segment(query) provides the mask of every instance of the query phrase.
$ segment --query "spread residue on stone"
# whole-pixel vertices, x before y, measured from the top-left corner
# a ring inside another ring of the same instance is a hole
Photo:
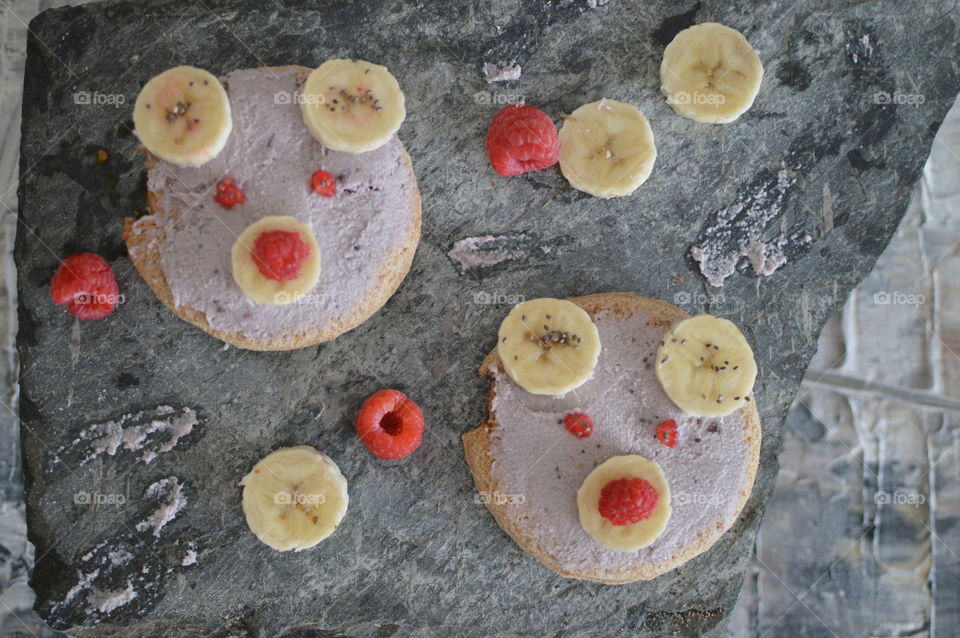
[[[456,241],[451,250],[447,253],[450,258],[459,264],[462,273],[470,269],[494,266],[503,262],[523,259],[529,255],[531,248],[531,238],[527,235],[522,233],[509,235],[488,235],[466,238]]]
[[[145,496],[150,499],[161,498],[161,503],[147,518],[137,523],[136,527],[137,531],[153,530],[153,535],[158,537],[163,527],[175,518],[177,514],[186,504],[187,500],[183,492],[183,486],[177,477],[168,477],[149,486]]]
[[[152,483],[145,491],[141,500],[154,504],[119,526],[120,533],[98,543],[79,557],[75,583],[66,592],[61,601],[49,603],[48,614],[50,620],[67,624],[102,620],[120,610],[132,613],[154,606],[162,596],[163,580],[175,572],[198,563],[194,542],[167,544],[175,551],[162,551],[152,546],[162,530],[186,504],[182,482],[176,477],[172,476]],[[169,556],[181,556],[171,560]]]
[[[77,461],[81,466],[104,454],[114,457],[119,451],[140,452],[139,459],[145,463],[151,463],[158,455],[171,451],[183,437],[189,435],[198,422],[196,413],[189,406],[177,411],[169,406],[160,406],[152,410],[126,414],[115,420],[90,425],[83,429],[70,444],[59,449],[53,463],[63,462],[63,457],[83,454]]]
[[[764,238],[767,225],[781,215],[786,196],[797,181],[789,176],[785,167],[781,167],[779,173],[762,175],[753,185],[740,191],[735,202],[731,205],[714,213],[709,224],[690,248],[690,256],[699,263],[700,271],[710,284],[718,287],[723,285],[725,279],[733,274],[739,262],[745,258],[758,275],[769,276],[788,260],[783,248],[794,239],[782,227],[774,238]],[[809,242],[809,237],[803,237],[804,241]]]
[[[483,63],[483,72],[488,83],[517,80],[521,77],[522,67],[514,63],[509,63],[502,61],[495,64],[491,63]]]
[[[137,595],[132,585],[129,581],[126,587],[120,590],[104,591],[96,589],[92,592],[88,598],[89,612],[97,611],[106,614],[132,601]]]

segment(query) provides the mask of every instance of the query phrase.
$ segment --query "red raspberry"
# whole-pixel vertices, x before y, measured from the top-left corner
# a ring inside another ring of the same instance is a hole
[[[574,413],[570,413],[564,416],[563,421],[565,428],[573,435],[578,438],[588,438],[593,432],[594,426],[591,417],[585,413],[579,412]]]
[[[540,109],[532,106],[511,104],[504,107],[492,119],[487,133],[486,146],[489,160],[494,170],[503,177],[521,174],[525,172],[544,169],[558,162],[560,145],[556,127],[548,115]]]
[[[616,526],[621,526],[635,523],[650,517],[659,499],[659,494],[650,482],[644,479],[634,477],[617,479],[609,482],[602,488],[598,508],[601,515]]]
[[[423,439],[424,419],[421,409],[411,400],[402,393],[395,390],[380,390],[366,400],[357,415],[355,425],[357,433],[365,447],[373,454],[382,459],[400,459],[407,456],[419,447]]]
[[[275,230],[263,232],[256,239],[252,253],[253,258],[260,272],[264,277],[276,281],[288,281],[296,279],[299,275],[302,263],[310,256],[310,245],[301,238],[297,232]]]
[[[81,319],[90,320],[102,319],[112,313],[120,299],[119,290],[111,266],[101,257],[92,253],[81,253],[69,256],[62,262],[51,281],[50,290],[53,300],[58,304],[66,304],[68,313]]]
[[[215,201],[222,206],[229,209],[238,204],[244,203],[245,196],[240,186],[233,177],[226,176],[219,181],[216,187]]]
[[[319,170],[312,174],[310,182],[310,188],[317,194],[329,198],[336,196],[337,192],[336,182],[333,176],[329,171]]]
[[[678,436],[677,423],[672,419],[668,419],[661,423],[657,428],[656,437],[664,445],[671,448],[675,446],[677,442],[677,434]]]

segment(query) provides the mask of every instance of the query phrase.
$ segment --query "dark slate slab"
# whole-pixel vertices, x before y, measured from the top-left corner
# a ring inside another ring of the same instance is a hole
[[[111,2],[45,12],[31,23],[23,115],[19,230],[16,246],[20,300],[21,413],[30,538],[37,547],[37,609],[52,625],[81,635],[350,636],[499,636],[700,635],[717,625],[734,604],[761,513],[775,480],[782,424],[822,325],[872,265],[896,228],[939,123],[959,90],[957,19],[952,2],[656,2],[617,0],[591,11],[584,2],[214,2]],[[424,236],[412,270],[399,292],[369,323],[329,344],[292,353],[256,354],[224,346],[165,311],[132,268],[120,238],[123,218],[144,209],[144,171],[130,131],[130,105],[143,81],[172,64],[189,62],[219,73],[242,67],[295,63],[314,66],[331,56],[356,56],[388,63],[406,90],[410,114],[400,133],[415,163],[424,202]],[[757,391],[765,438],[756,489],[738,524],[711,551],[656,581],[614,588],[561,579],[519,551],[476,501],[458,437],[485,417],[487,383],[475,374],[512,296],[570,295],[619,289],[676,301],[690,311],[708,310],[737,320],[754,344],[761,370]],[[483,139],[495,103],[520,95],[558,117],[602,96],[637,103],[651,120],[660,152],[652,178],[635,196],[618,201],[598,201],[568,188],[557,168],[507,181],[496,178],[484,162]],[[335,458],[351,483],[351,509],[341,529],[318,549],[297,555],[274,553],[250,535],[240,514],[238,480],[264,453],[281,445],[314,444]],[[754,109],[733,126],[704,126],[675,116],[659,95],[658,68],[663,45],[682,27],[715,20],[740,28],[761,52],[768,73]],[[83,464],[54,464],[55,450],[73,440],[83,426],[163,404],[194,407],[202,424],[173,450],[146,466],[129,452]],[[351,431],[351,419],[363,398],[382,386],[406,390],[425,407],[430,431],[421,450],[404,463],[376,462],[364,451]],[[51,303],[46,287],[61,254],[92,250],[110,258],[128,300],[108,321],[79,324]],[[708,287],[688,253],[691,245],[712,238],[742,244],[743,224],[723,234],[711,229],[739,201],[742,215],[762,214],[765,238],[779,239],[789,261],[769,278],[758,278],[744,262],[721,289]],[[446,255],[457,238],[500,233],[530,252],[495,267],[462,272]],[[159,502],[144,495],[149,485],[172,475],[183,484],[187,505],[157,536],[135,527]],[[524,68],[520,81],[495,87],[484,82],[482,62],[518,61]],[[136,597],[108,613],[88,612],[88,590],[121,591],[129,586]],[[125,495],[124,504],[93,506],[74,503],[77,493]],[[119,108],[99,97],[76,105],[75,93],[125,96]],[[777,211],[763,206],[763,193],[773,190]],[[84,574],[89,586],[64,603]],[[196,565],[182,565],[190,547],[198,553]],[[122,547],[134,558],[110,563]],[[96,161],[99,147],[111,154],[105,165]]]

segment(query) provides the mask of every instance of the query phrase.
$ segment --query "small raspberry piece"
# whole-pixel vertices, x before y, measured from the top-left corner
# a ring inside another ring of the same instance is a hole
[[[656,435],[659,442],[666,446],[671,448],[676,445],[678,433],[677,424],[673,419],[668,419],[658,425]]]
[[[81,253],[69,256],[63,261],[51,280],[50,291],[54,302],[60,305],[65,304],[69,314],[84,320],[96,320],[104,318],[112,313],[120,299],[119,290],[111,266],[101,257],[92,253]]]
[[[635,523],[650,517],[659,499],[659,494],[650,482],[644,479],[634,477],[617,479],[609,482],[602,488],[598,508],[601,515],[616,526],[621,526]]]
[[[335,179],[330,172],[323,170],[318,170],[312,174],[310,182],[311,189],[318,195],[329,198],[336,196],[337,190]]]
[[[400,459],[407,456],[419,447],[423,439],[424,419],[421,409],[413,401],[397,390],[380,390],[366,400],[357,415],[355,425],[357,433],[365,447],[373,454],[382,459]]]
[[[563,421],[565,428],[573,435],[578,438],[588,438],[593,432],[594,426],[591,417],[585,413],[579,412],[574,413],[570,413],[564,416]]]
[[[260,272],[264,277],[276,281],[288,281],[296,279],[299,275],[302,263],[310,256],[310,245],[301,238],[297,232],[276,230],[263,232],[256,239],[252,253],[253,258]]]
[[[217,203],[226,208],[231,208],[235,205],[244,203],[245,197],[242,189],[234,178],[228,176],[221,179],[217,184],[214,199]]]
[[[502,176],[511,176],[546,168],[558,163],[560,145],[556,127],[551,119],[544,111],[532,106],[511,104],[502,108],[493,118],[487,132],[486,147],[489,160],[494,170]]]

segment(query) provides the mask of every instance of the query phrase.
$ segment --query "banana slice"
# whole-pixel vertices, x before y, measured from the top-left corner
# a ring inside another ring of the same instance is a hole
[[[304,85],[300,102],[304,122],[314,137],[329,149],[357,153],[373,150],[383,145],[396,133],[405,117],[405,98],[396,79],[385,67],[361,60],[343,59],[331,59],[310,73]]]
[[[658,350],[655,369],[657,377],[669,398],[681,409],[689,415],[711,417],[730,414],[748,401],[757,373],[757,367],[751,347],[735,324],[725,319],[705,314],[686,319],[676,324],[664,337]]]
[[[637,108],[629,104],[604,99],[580,107],[567,117],[559,133],[560,145],[560,165],[562,173],[574,188],[602,198],[628,196],[650,176],[656,157],[656,149],[652,130],[647,120]]]
[[[519,385],[532,394],[547,395],[562,395],[580,386],[593,375],[601,349],[598,330],[589,315],[581,308],[570,301],[550,298],[540,298],[516,304],[499,327],[497,351],[506,372]]]
[[[320,250],[310,226],[288,216],[268,216],[248,226],[235,242],[232,248],[232,268],[234,280],[248,297],[258,303],[266,305],[283,305],[300,301],[318,282],[320,271]],[[252,251],[257,238],[261,233],[276,230],[298,233],[310,245],[310,254],[300,267],[299,275],[296,279],[284,281],[276,281],[263,276],[253,256]]]
[[[594,469],[586,478],[577,492],[577,501],[580,523],[584,530],[600,544],[610,549],[626,552],[632,552],[649,545],[663,533],[672,511],[670,489],[660,465],[639,455],[613,456]],[[599,505],[601,492],[608,483],[623,478],[638,478],[648,481],[658,494],[657,501],[649,517],[632,524],[616,525],[600,514]]]
[[[727,26],[715,23],[704,23],[681,31],[665,49],[660,69],[661,89],[673,109],[680,115],[701,123],[728,123],[734,121],[751,107],[760,88],[763,72],[763,66],[756,52],[741,33]]]
[[[216,77],[207,71],[189,66],[178,66],[165,71],[148,81],[138,95],[134,108],[133,118],[136,135],[147,150],[159,158],[176,165],[197,167],[217,156],[223,149],[232,130],[231,108],[226,92]]]
[[[326,455],[312,447],[305,445],[279,449],[265,456],[239,483],[243,488],[242,506],[248,525],[257,538],[272,548],[281,551],[309,549],[330,535],[344,518],[348,505],[347,483],[336,464]]]

